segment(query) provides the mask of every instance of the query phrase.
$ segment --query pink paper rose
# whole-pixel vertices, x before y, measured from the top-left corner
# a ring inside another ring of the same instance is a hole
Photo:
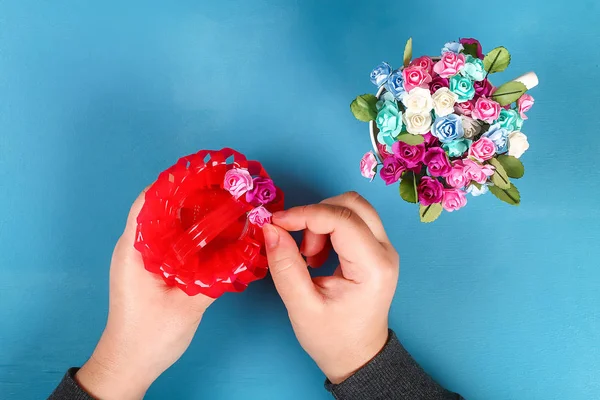
[[[457,114],[467,116],[471,116],[474,108],[474,102],[472,101],[465,101],[467,102],[457,103],[455,105],[455,111]]]
[[[430,57],[426,56],[425,56],[414,59],[410,64],[410,66],[415,66],[423,68],[428,74],[432,75],[433,71],[433,65],[434,65],[433,61]]]
[[[427,166],[430,175],[434,177],[443,177],[447,175],[451,171],[452,167],[448,159],[446,152],[440,147],[435,147],[428,149],[424,157],[424,162]]]
[[[475,39],[471,38],[464,38],[460,39],[460,42],[463,46],[475,44],[477,47],[477,58],[482,59],[483,61],[484,57],[482,47],[479,41]]]
[[[377,167],[377,161],[375,156],[371,150],[365,154],[361,160],[360,165],[361,175],[366,178],[370,179],[372,181],[375,176]]]
[[[482,137],[472,144],[469,150],[469,156],[474,158],[481,162],[491,159],[495,154],[497,150],[495,143],[491,139],[487,137]]]
[[[422,163],[425,152],[425,145],[421,144],[413,146],[403,142],[399,141],[393,144],[392,149],[395,155],[398,159],[402,160],[405,166],[409,169],[411,169],[421,165]]]
[[[260,206],[251,210],[248,214],[248,219],[252,224],[256,225],[261,228],[267,223],[271,223],[271,219],[272,215],[267,209],[262,206]]]
[[[438,180],[427,176],[420,179],[421,180],[417,187],[418,199],[421,205],[428,206],[432,204],[439,203],[442,201],[444,187]]]
[[[469,182],[467,178],[464,173],[464,164],[461,160],[457,160],[452,163],[452,169],[446,177],[446,181],[448,185],[454,188],[462,188],[466,187]]]
[[[253,189],[253,181],[252,177],[248,171],[244,169],[235,168],[230,170],[225,174],[224,183],[223,187],[233,196],[237,199],[239,198],[249,190]]]
[[[380,175],[386,184],[386,185],[390,185],[400,180],[402,173],[406,171],[406,166],[402,162],[402,161],[394,157],[390,157],[386,159],[385,158],[383,167],[380,171]]]
[[[377,148],[382,159],[385,159],[393,156],[393,153],[390,153],[388,150],[388,146],[384,144],[378,143],[377,144]]]
[[[532,96],[528,94],[523,94],[517,103],[519,112],[521,117],[523,120],[527,120],[528,118],[525,113],[529,111],[532,107],[533,106],[535,101],[533,97]]]
[[[464,167],[464,173],[467,179],[471,181],[474,181],[480,184],[484,184],[489,177],[493,175],[495,168],[490,165],[482,165],[473,160],[467,159],[463,159]]]
[[[443,198],[442,203],[443,207],[446,211],[451,212],[458,210],[465,206],[467,203],[466,192],[458,189],[445,189],[443,194]]]
[[[404,86],[405,90],[409,92],[415,88],[420,87],[420,88],[429,89],[429,83],[431,83],[432,79],[431,75],[424,68],[417,66],[409,66],[403,70]]]
[[[473,118],[481,120],[487,122],[491,124],[498,119],[500,115],[501,109],[500,105],[496,102],[492,100],[488,99],[484,97],[480,97],[475,104],[472,114]]]
[[[465,64],[465,56],[462,54],[458,54],[451,52],[447,52],[442,55],[441,60],[434,65],[434,70],[440,77],[444,78],[448,78],[458,74]]]

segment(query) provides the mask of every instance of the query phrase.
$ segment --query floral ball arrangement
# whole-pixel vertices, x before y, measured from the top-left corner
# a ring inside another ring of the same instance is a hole
[[[496,48],[484,56],[480,42],[474,39],[463,39],[445,44],[440,58],[424,56],[412,60],[412,39],[407,42],[404,54],[404,66],[395,70],[385,62],[375,68],[370,75],[371,80],[379,89],[377,96],[370,94],[359,96],[351,103],[351,110],[356,118],[365,122],[370,122],[374,149],[363,156],[360,165],[362,176],[373,180],[378,170],[381,178],[388,186],[399,182],[400,196],[407,202],[420,204],[420,220],[427,223],[436,220],[444,210],[451,212],[461,209],[467,204],[468,195],[477,196],[490,192],[501,200],[512,205],[520,204],[520,193],[510,179],[520,179],[524,174],[524,167],[520,159],[529,146],[527,137],[521,130],[535,99],[525,92],[537,85],[537,78],[533,72],[495,88],[489,75],[506,70],[511,60],[510,53],[503,47]]]

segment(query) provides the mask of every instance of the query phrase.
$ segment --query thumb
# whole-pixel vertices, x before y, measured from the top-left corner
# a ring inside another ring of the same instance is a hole
[[[300,253],[297,245],[289,233],[285,230],[279,227],[268,224],[264,226],[263,231],[265,238],[266,252],[271,274],[277,290],[288,310],[304,306],[308,302],[318,300],[318,293],[309,274],[307,265]]]

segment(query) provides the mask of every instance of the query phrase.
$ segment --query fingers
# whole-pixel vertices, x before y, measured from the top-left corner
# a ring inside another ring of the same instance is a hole
[[[306,305],[306,303],[317,301],[319,297],[318,293],[312,281],[305,262],[294,240],[288,232],[281,228],[273,225],[266,225],[263,229],[267,256],[272,277],[277,290],[288,310],[300,308]]]

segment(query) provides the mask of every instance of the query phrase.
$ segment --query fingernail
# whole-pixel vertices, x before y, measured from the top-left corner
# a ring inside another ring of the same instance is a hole
[[[280,239],[279,233],[273,225],[267,224],[263,227],[263,233],[264,233],[266,248],[271,249],[275,248],[278,244]]]

